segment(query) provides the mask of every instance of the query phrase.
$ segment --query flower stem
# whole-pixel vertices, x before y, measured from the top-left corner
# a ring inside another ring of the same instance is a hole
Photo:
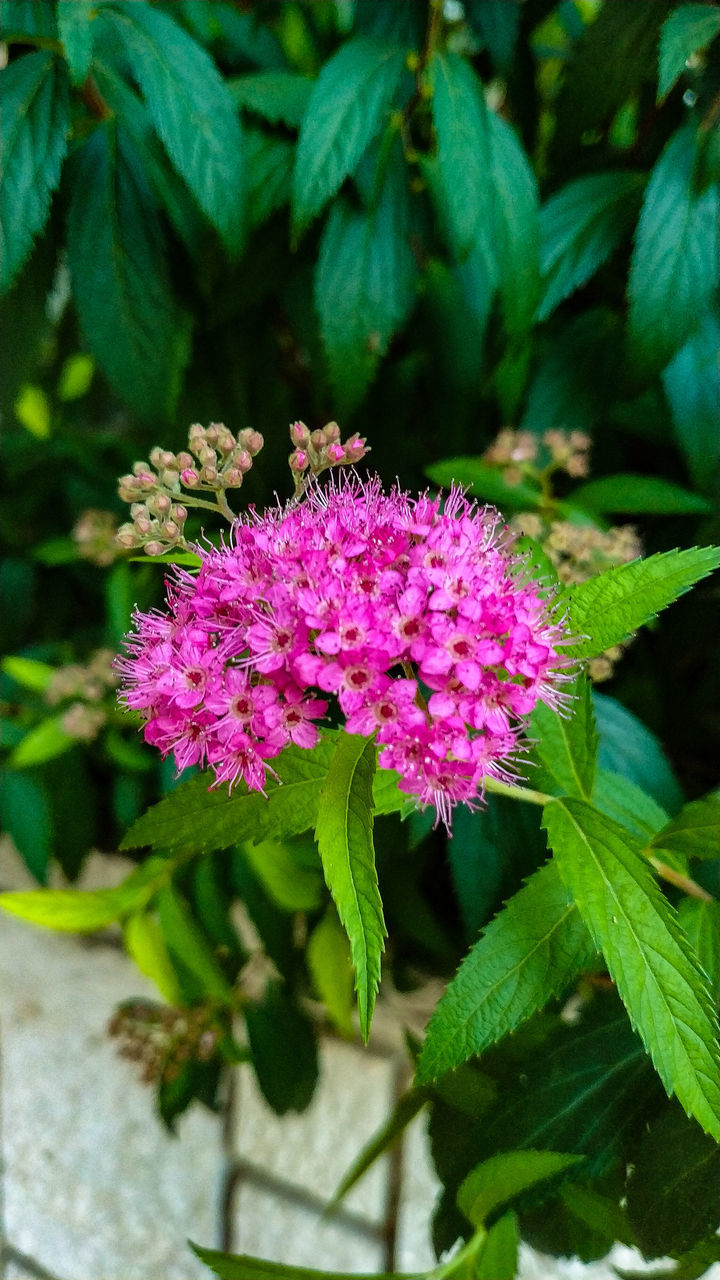
[[[506,796],[509,798],[540,806],[543,806],[554,798],[545,793],[528,788],[505,783],[490,776],[486,776],[483,781],[484,789],[493,793]]]
[[[654,868],[659,876],[667,882],[682,890],[689,896],[705,901],[713,901],[712,895],[705,890],[694,880],[664,863],[653,855],[647,855],[650,863]]]

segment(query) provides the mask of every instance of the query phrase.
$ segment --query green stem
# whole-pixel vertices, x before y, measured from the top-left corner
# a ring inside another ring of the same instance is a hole
[[[216,493],[216,499],[217,507],[223,516],[232,524],[236,522],[237,517],[229,505],[225,494],[222,490]]]
[[[653,855],[647,855],[648,860],[662,879],[680,889],[690,896],[705,901],[713,901],[713,897],[694,880],[664,863]]]
[[[505,796],[509,798],[540,806],[544,805],[554,798],[548,794],[528,788],[505,783],[488,775],[484,780],[483,784],[486,791]]]

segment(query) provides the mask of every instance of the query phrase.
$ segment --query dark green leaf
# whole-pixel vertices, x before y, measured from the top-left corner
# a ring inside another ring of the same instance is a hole
[[[314,88],[304,116],[299,139],[293,189],[293,226],[296,234],[301,233],[339,188],[346,177],[353,173],[364,151],[383,124],[404,69],[404,53],[396,48],[368,38],[355,38],[344,45],[325,63]]]
[[[568,653],[581,658],[592,657],[625,640],[634,632],[720,565],[720,553],[713,546],[657,554],[645,559],[621,565],[569,589],[566,596],[568,604],[567,626],[570,633],[584,638],[566,649]]]
[[[484,463],[479,457],[457,457],[434,463],[425,469],[429,478],[436,484],[449,487],[453,482],[469,489],[472,495],[483,501],[491,503],[501,509],[524,510],[535,508],[541,500],[541,492],[526,482],[510,486],[505,480],[501,471]]]
[[[0,28],[1,38],[6,42],[24,35],[36,36],[52,39],[57,35],[55,20],[52,7],[46,0],[0,0]]]
[[[700,1238],[712,1234],[718,1226],[718,1208],[717,1189],[720,1184],[720,1148],[687,1117],[678,1105],[667,1107],[643,1138],[634,1161],[627,1192],[628,1214],[639,1245],[646,1258],[684,1252]]]
[[[7,290],[28,256],[36,236],[41,232],[48,218],[52,193],[58,185],[62,162],[66,153],[70,118],[70,108],[66,67],[53,54],[39,50],[15,60],[4,70],[0,84],[0,102],[4,119],[0,160],[3,174],[2,195],[0,199],[0,237],[1,285],[3,291]]]
[[[430,64],[433,122],[437,136],[436,179],[433,190],[453,253],[460,259],[468,255],[481,230],[490,226],[493,209],[488,116],[481,85],[469,64],[456,53],[435,53]]]
[[[692,514],[707,513],[712,510],[712,504],[706,499],[672,482],[656,476],[628,474],[606,476],[586,483],[573,491],[572,502],[590,512],[636,514]]]
[[[540,352],[540,358],[529,388],[526,407],[520,428],[540,434],[549,429],[592,431],[598,422],[603,420],[616,386],[617,363],[624,358],[618,317],[605,307],[596,307],[582,312],[560,331],[548,334]]]
[[[653,837],[651,844],[652,849],[666,850],[685,857],[712,860],[720,857],[720,798],[715,794],[685,805],[678,815]]]
[[[673,813],[682,805],[683,798],[681,789],[659,741],[641,721],[619,702],[607,695],[593,692],[593,700],[596,722],[600,739],[598,762],[601,771],[606,770],[621,776],[649,795],[664,810]],[[618,800],[625,808],[634,805],[637,817],[649,824],[654,824],[659,814],[643,805],[636,797],[622,795],[618,791]],[[598,807],[623,823],[623,818],[598,802]]]
[[[536,750],[542,764],[565,794],[590,799],[594,782],[598,744],[589,684],[586,679],[579,679],[571,692],[574,698],[568,710],[560,714],[541,702],[537,704],[530,721],[529,734],[536,741]]]
[[[227,85],[236,105],[245,109],[273,124],[282,123],[291,128],[300,128],[313,90],[313,81],[307,76],[285,70],[272,70],[251,73],[228,80]]]
[[[57,19],[60,37],[70,72],[70,78],[73,84],[78,85],[82,84],[88,75],[92,58],[94,29],[93,21],[97,7],[93,0],[57,0]]]
[[[46,790],[41,781],[31,775],[3,771],[0,786],[0,825],[13,841],[29,870],[38,882],[45,884],[52,851],[52,828],[51,811]]]
[[[188,998],[193,1001],[212,1000],[231,1005],[234,997],[233,990],[200,927],[194,918],[187,902],[180,892],[172,885],[168,884],[157,894],[157,913],[162,935],[181,979],[186,972],[191,978],[191,982],[182,981],[183,988],[187,988]]]
[[[452,980],[432,1016],[418,1066],[418,1081],[426,1083],[489,1047],[563,991],[592,956],[593,948],[576,908],[551,862],[536,872],[487,927]]]
[[[340,739],[323,785],[316,827],[316,835],[326,881],[337,907],[340,919],[349,937],[353,964],[355,970],[361,1033],[364,1040],[368,1038],[377,988],[380,980],[381,958],[386,932],[376,872],[372,834],[373,826],[372,782],[376,764],[376,749],[373,741],[345,733]]]
[[[473,812],[463,805],[458,806],[453,817],[453,837],[448,843],[448,856],[453,884],[464,923],[467,940],[475,941],[479,931],[499,909],[503,900],[511,896],[522,880],[544,862],[546,855],[545,841],[539,825],[539,812],[534,806],[518,803],[504,796],[488,794],[484,808]]]
[[[245,132],[248,167],[248,222],[251,228],[261,225],[278,209],[289,201],[294,157],[294,147],[287,139],[267,134],[259,130],[249,128]]]
[[[250,1050],[259,1085],[268,1103],[279,1116],[291,1111],[304,1111],[311,1101],[318,1078],[317,1048],[312,1023],[296,1004],[285,995],[279,983],[269,985],[262,1003],[245,1005],[244,1011]]]
[[[550,197],[540,212],[541,270],[543,281],[543,294],[537,315],[538,320],[545,320],[560,302],[585,283],[611,255],[628,233],[637,212],[643,181],[643,175],[622,171],[611,171],[578,178]]]
[[[683,897],[679,903],[678,912],[680,923],[685,931],[704,971],[708,977],[711,991],[715,994],[716,998],[720,997],[720,904],[714,899],[710,901],[696,898]]]
[[[180,376],[188,354],[188,325],[171,294],[161,230],[153,200],[137,158],[123,129],[113,119],[104,122],[72,156],[72,193],[68,218],[68,262],[71,273],[73,294],[86,341],[112,385],[145,417],[168,414],[178,394]]]
[[[206,52],[172,19],[151,5],[121,2],[101,6],[98,19],[109,24],[130,55],[133,73],[142,89],[157,132],[178,172],[182,175],[210,222],[215,226],[230,254],[238,254],[243,242],[245,169],[242,133],[233,101],[216,67]]]
[[[539,297],[539,229],[537,184],[531,165],[513,129],[499,115],[488,113],[487,120],[490,162],[492,175],[494,215],[494,246],[499,275],[499,287],[507,333],[514,338],[522,337],[531,326]]]
[[[647,187],[637,230],[628,286],[629,310],[629,340],[634,359],[642,372],[651,373],[663,368],[696,329],[698,318],[711,300],[717,283],[718,243],[718,186],[712,183],[701,193],[694,192],[695,132],[692,125],[686,125],[672,136],[654,167]]]
[[[719,1134],[717,1057],[714,1051],[716,1018],[705,979],[673,912],[656,886],[650,869],[629,833],[580,799],[552,800],[544,810],[544,824],[561,874],[607,964],[632,1021],[643,1040],[668,1093],[676,1093],[681,1104],[708,1133]]]
[[[652,797],[633,781],[619,773],[601,767],[597,770],[591,798],[594,806],[616,821],[644,843],[651,839],[668,821],[668,815]]]
[[[469,21],[487,48],[494,63],[500,74],[507,78],[512,65],[520,24],[520,0],[469,0],[465,7]]]
[[[248,791],[244,784],[237,784],[230,796],[224,789],[210,790],[212,775],[201,774],[182,784],[169,796],[149,810],[131,829],[122,842],[121,848],[137,848],[145,845],[177,852],[221,849],[248,839],[258,840],[267,835],[287,836],[299,833],[315,826],[320,793],[335,746],[334,740],[322,740],[313,751],[287,747],[272,764],[281,782],[268,778],[266,782],[267,798],[255,791]]]
[[[660,37],[659,66],[659,75],[657,97],[658,102],[664,99],[686,67],[688,60],[697,52],[705,48],[720,31],[720,12],[714,5],[690,3],[675,9],[663,24]]]
[[[693,481],[700,489],[713,493],[720,459],[720,435],[717,429],[717,407],[720,400],[720,372],[718,368],[717,353],[720,343],[720,331],[716,316],[708,312],[700,321],[698,328],[663,371],[662,376],[665,393],[670,406],[678,446],[686,462]]]
[[[417,268],[409,243],[410,228],[409,195],[404,163],[398,150],[393,150],[376,205],[367,210],[358,210],[342,197],[334,203],[323,234],[315,284],[315,296],[329,372],[338,402],[347,412],[360,402],[393,335],[402,326],[415,300]]]
[[[525,1148],[524,1150],[500,1153],[480,1163],[464,1178],[457,1195],[457,1205],[475,1227],[481,1227],[493,1212],[513,1200],[520,1194],[538,1183],[557,1176],[582,1160],[582,1156],[551,1151],[541,1151]]]

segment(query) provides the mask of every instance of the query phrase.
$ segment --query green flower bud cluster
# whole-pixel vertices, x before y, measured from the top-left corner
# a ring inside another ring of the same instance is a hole
[[[64,730],[70,737],[86,743],[94,740],[108,720],[108,707],[104,704],[114,705],[114,693],[118,680],[112,666],[114,655],[112,650],[100,649],[94,653],[87,664],[68,664],[57,669],[44,692],[44,699],[51,706],[69,703],[62,712],[61,722]]]
[[[304,487],[307,475],[317,475],[334,466],[351,465],[360,461],[369,451],[366,440],[355,433],[344,442],[340,440],[340,428],[336,422],[331,422],[321,429],[311,432],[303,422],[297,421],[290,425],[290,436],[294,449],[288,460],[295,479],[296,494],[300,493]]]
[[[117,531],[117,521],[112,512],[90,508],[82,512],[72,529],[71,536],[80,557],[89,561],[100,567],[108,567],[116,561],[121,552],[116,539]]]

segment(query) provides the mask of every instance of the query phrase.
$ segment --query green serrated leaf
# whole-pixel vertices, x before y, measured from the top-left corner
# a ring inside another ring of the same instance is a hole
[[[537,320],[544,321],[567,296],[587,282],[616,249],[628,233],[636,215],[644,179],[644,175],[623,171],[609,171],[576,179],[551,196],[540,212],[542,297],[537,314]]]
[[[568,711],[562,715],[541,702],[537,704],[530,721],[529,731],[531,738],[536,739],[536,751],[542,764],[565,794],[590,799],[595,775],[598,746],[589,682],[581,677],[572,691],[574,699]]]
[[[168,858],[152,857],[130,875],[118,886],[112,889],[92,891],[70,890],[49,890],[10,892],[0,894],[0,907],[12,914],[33,924],[60,931],[77,932],[93,932],[129,914],[143,909],[154,895],[171,879],[176,863]]]
[[[613,770],[597,768],[591,799],[596,808],[613,819],[645,843],[668,822],[668,815],[652,797],[637,784]]]
[[[572,498],[573,503],[590,512],[605,513],[646,514],[700,514],[712,511],[712,504],[703,497],[660,477],[626,473],[607,476],[588,482],[573,491]]]
[[[569,633],[584,638],[566,648],[568,653],[579,658],[591,658],[625,639],[720,565],[720,552],[711,546],[663,553],[621,565],[569,589],[565,597],[568,605],[567,624]]]
[[[720,458],[720,435],[717,430],[717,406],[720,401],[720,371],[718,367],[717,352],[720,345],[720,327],[716,316],[709,312],[700,319],[698,328],[663,371],[662,378],[665,393],[670,407],[678,446],[685,460],[694,483],[705,492],[713,494]]]
[[[71,82],[75,85],[81,85],[85,80],[89,72],[92,59],[94,30],[93,23],[97,9],[97,0],[58,0],[56,8],[59,34],[69,68]]]
[[[331,908],[313,929],[307,943],[306,954],[308,970],[315,989],[325,1007],[328,1017],[343,1036],[350,1038],[353,1034],[352,1014],[354,1005],[353,992],[353,969],[347,937],[337,918],[335,911]]]
[[[367,210],[356,209],[342,196],[334,203],[323,234],[315,282],[315,297],[329,373],[338,401],[347,412],[360,402],[391,339],[409,315],[416,296],[417,266],[409,244],[410,219],[406,167],[397,148],[392,152],[376,204]]]
[[[70,123],[70,106],[66,66],[50,52],[38,51],[19,58],[6,67],[0,81],[0,103],[4,120],[0,150],[0,166],[4,175],[0,200],[0,286],[3,292],[9,288],[29,254],[36,236],[41,232],[48,218],[52,194],[59,182],[62,163],[66,153]]]
[[[550,801],[544,810],[543,822],[561,874],[607,964],[634,1026],[638,1031],[668,1093],[675,1093],[686,1111],[710,1134],[720,1135],[718,1066],[716,1051],[716,1019],[706,982],[673,912],[653,881],[652,873],[635,842],[625,830],[583,801],[571,798]]]
[[[327,884],[338,909],[338,914],[350,941],[352,961],[355,970],[361,1033],[364,1040],[368,1039],[375,997],[380,978],[381,958],[386,933],[374,859],[372,783],[376,765],[375,743],[358,735],[345,734],[339,741],[323,786],[316,827],[316,837]]]
[[[623,704],[607,695],[593,691],[593,703],[599,738],[598,763],[601,769],[619,775],[647,794],[663,812],[671,814],[677,811],[683,803],[683,794],[676,777],[658,739],[637,716],[633,715]],[[658,811],[636,802],[628,792],[627,798],[636,808],[637,815],[652,825],[658,816]],[[626,798],[618,792],[624,807]],[[611,816],[621,818],[608,810]]]
[[[233,101],[212,59],[171,17],[150,5],[116,0],[111,4],[102,4],[98,17],[121,40],[130,57],[134,74],[143,92],[154,126],[173,164],[185,181],[231,255],[240,253],[244,236],[245,165],[242,132]]]
[[[483,501],[491,503],[501,509],[522,510],[533,509],[538,506],[542,499],[541,491],[526,482],[511,486],[505,481],[502,472],[486,464],[479,458],[463,456],[437,462],[425,468],[426,475],[436,484],[447,487],[454,483],[467,487],[472,495]]]
[[[431,1019],[418,1065],[417,1080],[421,1083],[428,1082],[484,1050],[515,1028],[565,989],[594,953],[592,944],[576,908],[551,861],[534,874],[489,925],[469,953],[443,995]]]
[[[654,849],[673,852],[683,857],[710,860],[720,858],[720,797],[715,793],[702,799],[686,804],[676,817],[654,835],[650,845]]]
[[[17,769],[27,768],[43,763],[60,755],[77,745],[77,740],[67,733],[63,726],[63,715],[46,718],[29,732],[12,752],[8,760],[10,767]]]
[[[539,258],[540,244],[537,182],[527,156],[512,127],[498,115],[488,112],[489,153],[493,184],[494,244],[499,276],[499,289],[506,331],[514,339],[522,337],[532,325],[540,290]]]
[[[668,363],[697,327],[697,320],[711,300],[717,286],[718,258],[718,185],[713,182],[698,194],[693,188],[696,145],[695,129],[689,123],[673,134],[654,167],[646,191],[638,225],[628,284],[630,348],[639,369],[646,375],[660,370]]]
[[[684,896],[677,907],[679,920],[696,954],[702,968],[708,977],[711,991],[720,998],[720,904],[716,899],[708,900]]]
[[[457,1205],[474,1227],[481,1227],[493,1212],[536,1184],[557,1176],[583,1160],[580,1155],[527,1149],[498,1154],[476,1166],[464,1179],[457,1194]]]
[[[459,259],[466,257],[475,243],[481,229],[490,226],[493,215],[493,201],[488,116],[481,85],[470,64],[454,52],[436,52],[431,59],[429,69],[432,98],[433,123],[437,137],[436,179],[432,184],[433,194],[454,255]]]
[[[289,746],[272,762],[280,782],[268,778],[265,785],[268,798],[238,783],[230,796],[225,789],[210,790],[213,780],[211,774],[201,774],[182,784],[139,819],[124,838],[120,848],[135,848],[147,845],[175,852],[201,852],[225,848],[245,840],[256,840],[268,835],[281,837],[298,834],[313,827],[316,821],[321,788],[335,749],[335,739],[323,739],[312,751]]]
[[[310,77],[294,72],[279,70],[268,70],[243,75],[227,80],[227,87],[236,105],[243,108],[273,124],[282,123],[290,128],[300,128],[315,84]]]
[[[73,294],[87,343],[107,377],[122,397],[130,402],[144,418],[167,414],[178,393],[181,373],[188,354],[188,324],[173,298],[164,257],[163,238],[153,199],[128,135],[113,118],[100,125],[72,156],[72,192],[68,217],[68,256]]]
[[[686,68],[686,63],[693,55],[707,46],[720,31],[720,12],[714,5],[690,3],[675,9],[664,22],[660,33],[659,70],[657,101],[663,100]]]
[[[127,917],[123,933],[125,947],[129,955],[143,974],[153,981],[162,995],[170,1004],[177,1005],[182,1004],[182,992],[176,973],[171,961],[161,928],[155,915],[145,912],[138,912]]]
[[[658,1257],[669,1254],[676,1255],[688,1249],[700,1238],[709,1236],[717,1229],[718,1216],[717,1189],[720,1182],[720,1148],[690,1120],[676,1104],[666,1108],[644,1136],[639,1146],[627,1187],[627,1211],[638,1244],[646,1257]]]
[[[405,792],[399,790],[398,784],[401,780],[401,776],[397,771],[378,767],[373,778],[373,803],[375,815],[395,813],[399,813],[403,818],[415,812],[416,808],[415,800]]]
[[[293,230],[298,236],[339,189],[346,176],[353,173],[369,143],[380,129],[388,112],[403,73],[405,56],[402,50],[373,39],[357,37],[344,44],[324,65],[313,90],[303,118],[298,145],[292,197]]]

